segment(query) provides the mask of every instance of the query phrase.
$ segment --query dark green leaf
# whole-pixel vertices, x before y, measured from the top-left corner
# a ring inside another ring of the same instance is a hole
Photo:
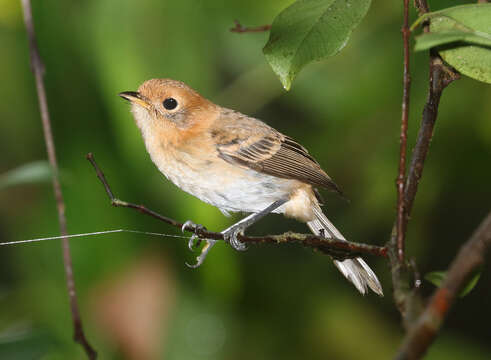
[[[475,287],[479,280],[481,273],[481,271],[477,271],[468,281],[466,285],[464,287],[459,294],[460,297],[464,297],[465,296]]]
[[[431,20],[430,25],[430,32],[416,37],[415,50],[425,50],[439,45],[439,55],[449,64],[463,74],[480,81],[491,83],[491,4],[473,4],[454,7],[431,13],[425,14],[416,21],[412,28],[427,20]]]
[[[37,161],[23,165],[11,170],[4,174],[0,175],[0,189],[2,189],[11,186],[30,183],[35,183],[49,181],[51,178],[52,173],[51,168],[48,162],[44,161]]]
[[[354,28],[358,25],[365,15],[370,5],[370,0],[299,0],[281,12],[273,22],[268,42],[263,50],[267,60],[274,71],[280,79],[284,88],[289,91],[293,80],[302,68],[310,62],[321,60],[336,54],[345,46]]]
[[[459,297],[463,297],[467,295],[477,284],[481,274],[480,269],[472,275],[463,288],[459,293]],[[433,284],[439,288],[444,281],[446,277],[446,272],[440,271],[436,271],[425,274],[425,279]]]
[[[446,276],[446,272],[440,271],[436,271],[428,273],[424,276],[425,279],[433,284],[438,287],[440,287]]]

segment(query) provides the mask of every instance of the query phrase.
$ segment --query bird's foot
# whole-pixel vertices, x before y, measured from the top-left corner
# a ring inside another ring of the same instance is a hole
[[[196,257],[196,262],[193,266],[193,264],[186,263],[187,266],[194,269],[195,268],[199,268],[197,267],[201,266],[210,250],[215,244],[218,241],[209,239],[205,239],[206,244],[203,247],[199,256]]]
[[[228,242],[234,249],[239,251],[243,251],[247,250],[247,248],[246,244],[237,239],[239,234],[243,235],[244,231],[245,231],[246,227],[241,224],[235,224],[225,230],[221,232],[224,236],[224,240]]]
[[[181,229],[183,232],[187,230],[188,231],[194,231],[193,235],[189,239],[188,244],[188,248],[193,252],[201,243],[202,239],[198,237],[197,232],[202,231],[207,229],[203,225],[197,224],[188,219],[183,225]],[[205,239],[206,243],[203,247],[199,256],[196,257],[197,262],[193,265],[186,263],[187,266],[191,268],[196,268],[200,266],[204,261],[208,253],[213,246],[217,240]]]
[[[188,248],[192,251],[196,248],[201,244],[201,239],[198,237],[197,232],[205,230],[207,230],[204,226],[200,224],[196,224],[190,220],[188,220],[183,224],[181,228],[182,232],[189,231],[194,231],[193,235],[189,238],[188,244]]]

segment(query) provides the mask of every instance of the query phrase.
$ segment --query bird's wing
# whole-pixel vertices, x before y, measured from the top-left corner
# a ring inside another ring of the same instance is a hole
[[[232,164],[247,167],[256,171],[286,179],[295,179],[316,186],[320,186],[341,193],[338,187],[322,169],[318,163],[308,152],[304,147],[291,138],[282,134],[260,121],[235,112],[231,114],[224,113],[218,120],[219,122],[215,128],[210,131],[216,145],[219,156],[226,161]]]

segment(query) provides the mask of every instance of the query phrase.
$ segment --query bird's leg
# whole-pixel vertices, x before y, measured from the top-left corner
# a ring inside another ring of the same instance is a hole
[[[239,241],[237,237],[238,234],[242,234],[247,228],[288,201],[288,199],[281,199],[276,201],[266,208],[258,213],[254,213],[248,216],[221,232],[224,236],[224,240],[229,242],[236,250],[242,251],[246,250],[245,244]],[[196,258],[197,260],[196,264],[192,265],[187,263],[185,264],[191,268],[198,268],[204,261],[211,248],[212,248],[218,240],[205,239],[206,243],[202,249],[200,255]],[[182,231],[188,229],[192,229],[196,232],[198,229],[207,229],[202,225],[196,224],[189,220],[182,225]],[[190,238],[188,244],[189,249],[193,251],[195,246],[199,246],[201,239],[198,239],[195,245],[195,241],[199,236],[195,233]]]
[[[246,250],[246,245],[238,240],[237,235],[242,233],[250,226],[279,207],[286,203],[289,199],[281,199],[274,202],[266,208],[258,213],[254,213],[248,216],[229,227],[221,232],[224,236],[224,240],[228,241],[233,248],[239,251],[243,251]]]
[[[190,238],[188,242],[188,248],[192,251],[194,251],[194,248],[199,246],[202,239],[198,238],[196,231],[202,230],[206,230],[205,226],[198,224],[196,224],[190,220],[187,220],[183,225],[181,229],[183,232],[187,229],[193,229],[195,232]],[[187,266],[191,268],[196,268],[200,266],[204,261],[208,253],[213,246],[217,240],[205,239],[206,243],[203,248],[199,256],[196,258],[197,262],[193,265],[186,263]],[[197,240],[195,244],[196,238]]]

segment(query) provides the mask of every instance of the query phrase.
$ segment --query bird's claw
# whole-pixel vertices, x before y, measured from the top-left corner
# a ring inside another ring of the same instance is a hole
[[[188,243],[188,247],[190,251],[194,251],[195,249],[196,248],[200,246],[202,238],[201,240],[198,236],[199,235],[193,234],[189,239]]]
[[[204,261],[207,255],[210,250],[214,245],[216,242],[216,240],[205,239],[206,243],[203,248],[200,254],[196,259],[197,260],[196,264],[192,265],[186,262],[186,265],[191,268],[198,268]]]
[[[222,232],[225,241],[229,242],[229,243],[235,250],[239,251],[243,251],[247,250],[247,245],[239,240],[238,239],[238,234],[243,234],[244,230],[246,230],[239,226],[235,226],[228,229]]]
[[[182,232],[189,231],[194,231],[194,233],[190,238],[188,242],[188,248],[192,251],[201,244],[201,239],[198,237],[197,232],[202,231],[207,229],[204,226],[200,224],[196,224],[190,220],[188,220],[183,224],[181,228]]]
[[[196,224],[190,220],[188,220],[183,224],[181,228],[182,232],[187,231],[191,231],[195,233],[189,238],[188,244],[188,248],[193,251],[201,244],[202,239],[198,237],[198,232],[208,230],[204,226],[200,224]],[[196,268],[200,266],[204,261],[208,253],[213,246],[216,242],[216,240],[205,239],[206,243],[202,249],[200,255],[196,257],[197,262],[193,265],[186,262],[186,265],[191,268]]]
[[[194,223],[193,221],[189,220],[188,220],[182,225],[181,230],[183,232],[188,231],[196,233],[198,231],[206,230],[206,229],[203,225]]]

